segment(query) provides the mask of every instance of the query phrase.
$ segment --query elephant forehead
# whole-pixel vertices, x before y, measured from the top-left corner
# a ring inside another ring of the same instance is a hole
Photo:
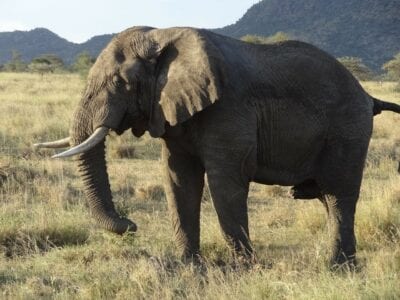
[[[94,85],[98,86],[103,85],[106,81],[111,79],[119,70],[120,64],[118,61],[118,48],[114,45],[109,44],[100,54],[96,60],[95,64],[92,67],[89,73],[88,79],[88,83],[97,83]]]
[[[150,31],[151,30],[156,29],[152,27],[140,26],[136,26],[138,27],[132,27],[125,30],[116,35],[113,40],[115,40],[119,42],[124,43],[125,41],[129,41],[129,40],[132,36],[133,35],[138,33],[143,34],[144,34]]]
[[[114,43],[110,43],[100,54],[96,61],[95,65],[94,66],[103,68],[104,69],[108,71],[112,71],[112,72],[116,70],[118,65],[118,57],[121,53],[120,46]]]

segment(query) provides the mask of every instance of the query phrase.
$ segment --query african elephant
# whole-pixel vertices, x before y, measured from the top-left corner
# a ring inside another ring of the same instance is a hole
[[[236,254],[252,258],[253,252],[249,238],[247,200],[250,182],[294,186],[294,197],[299,198],[320,198],[327,206],[332,234],[331,264],[355,263],[356,242],[354,232],[354,216],[361,183],[363,169],[373,125],[373,115],[388,109],[400,113],[400,106],[375,99],[368,95],[353,76],[331,56],[311,45],[296,40],[270,45],[255,45],[219,35],[209,31],[190,28],[157,29],[146,27],[133,27],[115,36],[103,51],[90,71],[85,92],[74,116],[69,138],[53,143],[38,144],[45,147],[64,147],[70,144],[74,147],[54,157],[78,156],[79,171],[84,182],[85,192],[95,219],[106,229],[121,234],[128,230],[136,232],[136,225],[116,212],[112,199],[104,154],[106,136],[111,129],[120,135],[129,128],[137,138],[148,131],[152,137],[161,138],[166,194],[176,239],[184,257],[192,257],[199,254],[200,206],[205,174],[223,233]]]

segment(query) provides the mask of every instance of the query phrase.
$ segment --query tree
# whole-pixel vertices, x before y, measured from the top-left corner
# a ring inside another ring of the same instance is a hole
[[[267,40],[268,43],[277,43],[285,41],[292,39],[287,33],[280,31],[278,32],[277,32],[273,35],[268,37]]]
[[[239,39],[241,40],[248,43],[259,44],[266,44],[267,37],[263,36],[255,35],[248,35],[250,34],[243,36]]]
[[[291,39],[291,37],[287,34],[283,32],[280,31],[271,36],[265,37],[267,36],[251,35],[246,35],[240,38],[241,40],[249,43],[260,44],[271,44],[285,41]]]
[[[95,60],[87,51],[84,51],[76,56],[75,60],[72,66],[72,70],[79,73],[80,74],[84,77],[86,78],[89,71],[93,64],[94,64]]]
[[[28,66],[29,70],[43,74],[44,73],[53,73],[54,71],[58,71],[63,69],[64,67],[64,63],[61,58],[53,54],[46,54],[39,57],[35,58],[34,58]]]
[[[370,80],[372,79],[374,75],[371,69],[370,69],[363,63],[361,58],[345,56],[346,57],[342,57],[338,58],[338,61],[342,63],[358,80]]]
[[[12,53],[12,57],[10,62],[6,63],[3,67],[4,71],[13,72],[23,72],[27,70],[27,64],[22,60],[22,56],[21,55],[17,50],[13,50]]]
[[[396,54],[393,59],[385,63],[382,67],[382,69],[386,71],[390,79],[397,81],[399,84],[400,86],[400,52]]]

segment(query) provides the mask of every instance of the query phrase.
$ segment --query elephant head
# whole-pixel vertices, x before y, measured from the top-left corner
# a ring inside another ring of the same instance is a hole
[[[122,233],[128,230],[135,231],[137,226],[128,219],[120,217],[113,204],[105,158],[105,139],[110,129],[120,135],[129,128],[137,138],[147,131],[154,137],[162,137],[167,126],[175,126],[187,120],[192,116],[221,98],[221,71],[219,52],[205,36],[189,28],[175,28],[162,30],[145,27],[135,27],[116,35],[99,56],[89,73],[85,91],[74,115],[69,137],[54,143],[36,144],[40,147],[64,147],[69,144],[74,147],[54,157],[78,156],[79,171],[84,182],[84,190],[94,217],[104,227],[113,232]]]

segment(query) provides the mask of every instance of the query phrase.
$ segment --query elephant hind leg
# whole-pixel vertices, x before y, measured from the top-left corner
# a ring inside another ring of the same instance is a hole
[[[330,263],[333,268],[337,268],[345,265],[346,266],[352,269],[356,266],[356,240],[354,230],[354,220],[357,198],[353,196],[343,197],[331,195],[323,195],[328,213],[328,220],[331,243],[331,252]]]
[[[351,268],[355,266],[356,262],[355,256],[356,252],[356,240],[354,230],[354,220],[357,202],[359,195],[364,164],[368,146],[368,140],[361,140],[353,141],[341,142],[336,141],[332,146],[327,148],[320,165],[319,175],[316,180],[322,191],[323,196],[319,197],[327,209],[328,213],[328,220],[331,243],[331,265],[335,267],[343,265],[347,265]]]

